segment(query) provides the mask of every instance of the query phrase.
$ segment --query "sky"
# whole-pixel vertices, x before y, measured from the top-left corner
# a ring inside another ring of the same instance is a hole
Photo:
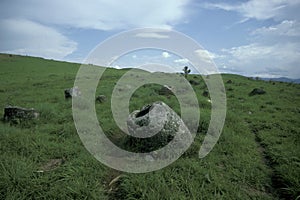
[[[233,73],[247,76],[272,78],[279,77],[300,78],[300,0],[214,0],[207,1],[195,0],[103,0],[87,0],[83,1],[65,0],[53,0],[49,1],[41,0],[0,0],[0,52],[34,56],[52,59],[69,61],[81,63],[92,50],[100,43],[112,36],[121,32],[137,28],[152,27],[178,31],[193,39],[203,47],[208,55],[214,62],[221,73]],[[136,67],[142,63],[154,62],[166,64],[176,67],[180,71],[184,65],[188,65],[188,60],[166,51],[145,49],[138,52],[132,52],[119,58],[112,66],[117,68],[130,67]]]

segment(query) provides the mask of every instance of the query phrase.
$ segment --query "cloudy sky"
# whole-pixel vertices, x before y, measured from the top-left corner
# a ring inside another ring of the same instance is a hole
[[[50,1],[40,0],[0,0],[0,52],[37,56],[47,58],[77,62],[81,62],[96,45],[113,35],[134,28],[153,27],[179,31],[194,39],[203,47],[214,61],[221,72],[234,73],[250,76],[273,77],[285,76],[292,78],[300,78],[300,0],[215,0],[206,1],[194,0],[112,0],[87,0],[83,1],[65,0],[54,0]],[[119,67],[134,67],[144,61],[155,60],[155,62],[162,62],[179,67],[186,64],[187,60],[163,51],[147,51],[134,52],[115,63]]]

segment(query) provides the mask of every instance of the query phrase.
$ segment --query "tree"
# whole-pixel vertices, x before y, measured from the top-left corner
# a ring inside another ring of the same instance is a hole
[[[188,66],[185,66],[183,69],[183,70],[185,77],[186,79],[187,77],[187,76],[191,71],[192,70],[188,69]]]

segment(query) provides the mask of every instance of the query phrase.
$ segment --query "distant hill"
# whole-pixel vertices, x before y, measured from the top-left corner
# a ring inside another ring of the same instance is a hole
[[[277,78],[260,78],[261,80],[270,81],[283,82],[287,82],[300,84],[300,79],[292,79],[284,77],[281,77]]]

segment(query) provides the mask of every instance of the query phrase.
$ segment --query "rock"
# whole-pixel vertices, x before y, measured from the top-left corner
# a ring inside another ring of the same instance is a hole
[[[71,89],[65,89],[64,91],[65,99],[72,98]]]
[[[206,89],[205,91],[203,91],[202,95],[205,97],[209,97],[209,93]]]
[[[38,111],[37,113],[33,108],[27,109],[29,108],[25,108],[14,106],[8,106],[4,108],[4,113],[3,120],[5,121],[9,121],[18,119],[23,120],[37,118],[39,115]]]
[[[159,91],[158,89],[158,94],[161,95],[169,96],[170,95],[174,95],[172,91],[174,89],[168,86],[169,85],[164,85]]]
[[[191,80],[189,81],[191,85],[200,85],[200,82],[193,80]]]
[[[40,167],[40,169],[36,172],[40,172],[40,173],[49,171],[53,170],[57,168],[65,162],[65,159],[64,158],[61,158],[57,159],[51,159],[46,163]]]
[[[249,94],[249,96],[260,95],[264,94],[267,92],[262,89],[256,88],[252,90]]]
[[[96,97],[96,102],[102,103],[106,101],[106,96],[104,95],[100,95]]]
[[[81,95],[81,93],[78,87],[76,85],[74,88],[66,89],[64,90],[65,98],[66,99],[79,96]]]
[[[181,119],[169,106],[164,103],[159,101],[160,102],[154,102],[153,104],[144,106],[141,110],[136,110],[130,114],[127,120],[128,131],[130,135],[126,140],[125,145],[134,151],[143,152],[148,152],[153,151],[165,146],[167,144],[173,139],[177,132],[188,132],[188,130],[184,123]]]

